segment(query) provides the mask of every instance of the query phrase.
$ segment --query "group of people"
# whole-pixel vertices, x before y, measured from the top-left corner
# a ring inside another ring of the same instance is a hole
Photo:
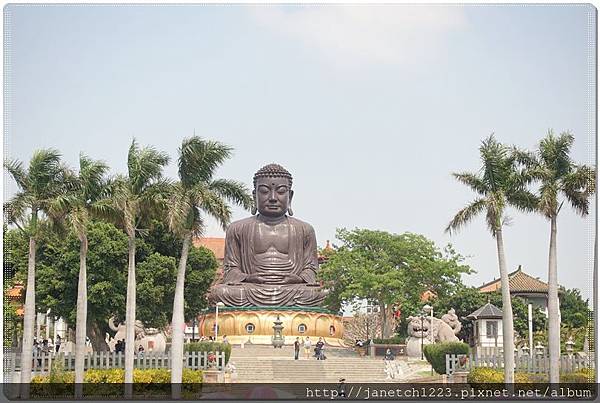
[[[125,339],[120,339],[122,340],[118,340],[115,345],[115,350],[113,350],[117,353],[122,352],[120,353],[125,353]]]
[[[53,347],[52,339],[44,339],[39,342],[34,336],[33,349],[33,353],[39,355],[43,353],[50,353],[54,352],[58,353],[61,345],[61,338],[58,334]]]
[[[306,359],[310,358],[312,343],[309,337],[307,335],[306,339],[302,340],[297,336],[294,343],[295,361],[299,359],[300,348],[301,344],[303,346]],[[325,351],[325,344],[322,337],[319,337],[319,339],[315,346],[313,350],[314,354],[313,356],[318,360],[326,360]]]

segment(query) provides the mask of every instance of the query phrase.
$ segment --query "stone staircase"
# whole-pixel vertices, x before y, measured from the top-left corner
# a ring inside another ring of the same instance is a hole
[[[342,377],[349,383],[382,382],[397,382],[404,378],[408,378],[423,368],[419,365],[413,364],[404,359],[398,359],[395,363],[401,373],[394,380],[389,379],[385,371],[386,365],[382,358],[359,357],[354,351],[341,348],[326,348],[325,353],[328,359],[320,361],[311,356],[308,360],[302,356],[303,349],[299,360],[294,360],[294,347],[288,346],[278,349],[268,346],[247,346],[243,349],[238,346],[233,346],[230,360],[236,368],[236,383],[333,383],[337,384]]]

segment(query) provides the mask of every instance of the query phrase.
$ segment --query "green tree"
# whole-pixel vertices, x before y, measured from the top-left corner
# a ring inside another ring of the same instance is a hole
[[[155,214],[165,205],[165,199],[170,183],[162,178],[162,170],[169,160],[167,154],[156,150],[152,147],[139,147],[134,139],[129,149],[127,165],[128,171],[127,175],[121,175],[116,178],[112,191],[114,219],[123,227],[128,237],[128,268],[127,283],[125,356],[125,391],[126,397],[131,397],[132,393],[134,354],[134,328],[136,308],[136,267],[135,263],[136,249],[136,235],[150,219]]]
[[[164,328],[169,322],[169,314],[171,310],[169,299],[173,294],[176,268],[176,260],[174,257],[164,256],[158,253],[153,253],[146,260],[138,263],[136,268],[137,282],[137,302],[136,318],[142,321],[146,327]]]
[[[121,318],[125,309],[126,283],[125,269],[127,265],[128,240],[126,235],[112,224],[96,221],[89,224],[87,230],[89,252],[87,256],[88,279],[87,314],[87,332],[95,351],[105,351],[108,347],[103,339],[108,330],[107,319],[113,315]],[[39,254],[38,286],[36,292],[37,297],[43,310],[51,309],[54,315],[65,318],[68,323],[76,323],[76,303],[78,296],[79,249],[80,243],[78,236],[71,230],[64,239],[49,233],[43,240],[43,245]]]
[[[172,358],[171,381],[175,386],[173,390],[173,398],[180,398],[182,377],[183,339],[185,274],[188,256],[193,236],[202,236],[205,228],[204,215],[213,216],[225,229],[231,219],[231,209],[227,202],[238,204],[249,210],[252,204],[252,199],[247,188],[240,182],[224,179],[214,179],[215,170],[231,155],[231,148],[218,142],[205,140],[195,136],[183,141],[179,149],[178,172],[180,181],[173,186],[169,206],[169,225],[173,232],[183,240],[177,276],[173,305],[171,354]]]
[[[80,247],[77,304],[75,355],[75,397],[82,397],[82,386],[84,378],[84,360],[86,344],[87,306],[87,266],[88,242],[87,231],[92,217],[103,214],[107,201],[107,177],[108,167],[105,163],[93,160],[81,153],[80,158],[78,175],[70,179],[72,186],[68,191],[56,198],[51,205],[49,213],[72,229],[79,239]]]
[[[28,386],[31,380],[32,354],[34,331],[34,318],[36,309],[35,296],[35,279],[37,239],[43,226],[40,220],[41,216],[48,212],[50,204],[58,196],[66,192],[66,170],[60,160],[60,153],[53,149],[36,150],[29,163],[29,167],[27,169],[22,162],[15,160],[9,160],[4,163],[5,168],[16,183],[19,190],[9,201],[4,204],[4,210],[6,222],[15,226],[25,233],[29,239],[28,265],[24,314],[24,324],[21,363],[21,384],[25,385],[22,390],[21,397],[25,399],[29,397],[29,390]]]
[[[530,174],[539,184],[539,200],[537,206],[538,212],[550,221],[550,233],[548,275],[548,314],[549,320],[548,329],[550,369],[549,382],[554,383],[559,383],[560,361],[560,331],[557,262],[557,218],[565,201],[581,216],[586,216],[589,212],[589,200],[595,191],[595,171],[593,167],[585,165],[577,165],[570,155],[575,136],[565,131],[556,137],[550,130],[546,137],[540,141],[538,148],[535,153],[519,151],[515,153],[528,168]]]
[[[515,157],[506,146],[500,143],[492,135],[483,141],[479,149],[482,163],[481,173],[476,174],[465,172],[452,174],[458,181],[466,185],[477,194],[477,198],[457,213],[448,225],[445,231],[449,232],[456,231],[471,222],[473,218],[485,212],[487,225],[492,235],[496,239],[503,305],[503,346],[505,351],[514,351],[514,345],[513,334],[514,330],[508,274],[504,249],[503,234],[502,228],[505,222],[504,214],[507,206],[511,205],[525,211],[533,211],[536,202],[535,197],[525,189],[529,178],[517,169],[517,161]],[[514,382],[514,354],[504,354],[504,367],[505,381],[508,385]]]
[[[219,264],[213,252],[204,247],[192,247],[190,249],[187,261],[185,291],[185,306],[184,313],[186,322],[198,316],[199,313],[208,307],[206,295],[215,277]]]
[[[579,290],[577,289],[564,289],[560,299],[560,304],[561,322],[570,328],[582,328],[588,325],[591,312],[588,304],[588,300],[583,299]]]
[[[434,243],[421,235],[406,233],[400,235],[364,229],[350,231],[338,228],[336,237],[343,243],[322,267],[319,272],[319,277],[330,291],[328,304],[336,306],[346,303],[351,303],[358,298],[376,302],[380,306],[381,324],[381,338],[388,338],[392,329],[386,318],[393,304],[402,306],[403,312],[410,311],[411,305],[420,300],[420,295],[427,289],[444,295],[453,287],[460,283],[461,274],[470,272],[469,267],[462,264],[462,258],[451,247],[441,252]]]

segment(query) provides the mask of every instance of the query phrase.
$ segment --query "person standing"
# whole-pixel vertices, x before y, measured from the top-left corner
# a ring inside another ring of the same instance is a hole
[[[295,358],[293,359],[297,360],[299,359],[300,343],[299,337],[296,337],[296,339],[294,343],[294,348]]]
[[[55,349],[56,353],[58,353],[60,349],[61,343],[61,336],[59,335],[57,335],[55,343]]]
[[[324,352],[323,354],[324,343],[322,338],[321,336],[316,344],[316,356],[317,360],[321,360],[324,359]]]
[[[312,343],[311,342],[308,336],[307,336],[304,342],[304,350],[306,358],[307,359],[309,359],[310,355],[310,351]]]

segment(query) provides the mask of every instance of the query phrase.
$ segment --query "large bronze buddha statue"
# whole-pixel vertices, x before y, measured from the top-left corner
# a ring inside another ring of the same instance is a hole
[[[232,223],[227,229],[225,242],[224,275],[221,283],[214,286],[209,296],[210,303],[222,302],[227,306],[239,307],[246,306],[296,306],[303,307],[318,306],[327,294],[316,281],[316,272],[318,268],[317,247],[315,233],[311,225],[292,217],[291,203],[293,195],[291,174],[278,164],[269,164],[254,174],[254,188],[253,195],[258,212],[254,208],[253,216]]]

